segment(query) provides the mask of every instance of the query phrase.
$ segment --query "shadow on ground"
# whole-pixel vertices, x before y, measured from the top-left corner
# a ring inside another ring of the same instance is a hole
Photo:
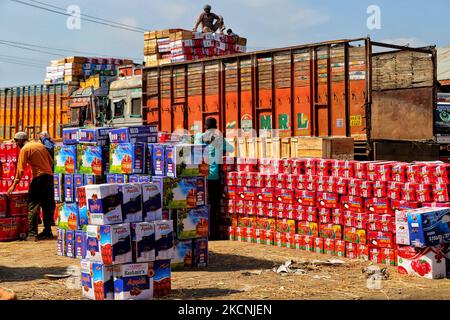
[[[258,259],[250,257],[238,255],[230,254],[223,254],[210,251],[208,254],[209,263],[208,261],[208,267],[203,269],[199,268],[195,268],[189,269],[188,268],[181,270],[184,272],[194,271],[217,272],[230,272],[244,270],[266,269],[270,269],[274,266],[274,262],[267,260]],[[174,270],[173,272],[178,272]]]
[[[47,267],[43,268],[37,267],[10,267],[0,266],[0,283],[5,282],[22,282],[43,279],[45,274],[61,274],[66,273],[67,268],[63,267]]]
[[[223,297],[243,292],[244,291],[231,289],[211,288],[193,288],[191,289],[173,289],[171,295],[162,299],[166,300],[180,299],[184,300],[185,299],[189,300],[190,299],[214,298]]]

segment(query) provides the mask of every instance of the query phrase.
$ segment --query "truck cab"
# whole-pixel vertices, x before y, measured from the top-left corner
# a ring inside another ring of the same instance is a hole
[[[123,127],[141,125],[143,124],[142,113],[142,66],[130,65],[128,66],[119,67],[118,72],[118,78],[110,83],[109,88],[109,111],[106,116],[106,125],[110,125],[116,127]]]

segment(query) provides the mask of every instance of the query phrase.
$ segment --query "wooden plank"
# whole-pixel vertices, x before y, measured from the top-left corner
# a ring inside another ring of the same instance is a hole
[[[243,138],[239,138],[237,139],[238,151],[238,157],[244,158],[248,157],[247,148],[246,139],[245,137]]]
[[[404,162],[423,161],[432,161],[439,160],[439,150],[440,148],[438,144],[423,142],[388,141],[374,141],[374,160],[379,160],[400,161]]]
[[[281,158],[290,158],[292,157],[291,152],[291,147],[290,142],[291,138],[287,137],[289,138],[282,138],[281,141]]]
[[[328,159],[350,160],[354,160],[354,142],[353,138],[323,138],[323,158]]]

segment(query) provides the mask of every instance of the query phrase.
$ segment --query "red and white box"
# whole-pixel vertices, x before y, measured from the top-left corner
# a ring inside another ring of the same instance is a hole
[[[316,165],[317,169],[316,170],[316,174],[320,176],[331,176],[331,161],[326,159],[319,159],[318,161],[317,159]]]
[[[305,174],[305,162],[304,160],[296,159],[291,159],[291,174],[298,175],[296,176]]]
[[[367,227],[368,231],[374,231],[391,232],[395,232],[395,218],[394,218],[389,214],[369,214],[368,216]]]
[[[246,177],[246,172],[237,172],[235,179],[235,186],[242,187],[246,186],[245,185]]]
[[[365,200],[366,208],[367,210],[372,213],[385,214],[390,214],[391,212],[390,202],[388,198],[370,198]]]
[[[375,181],[378,180],[377,177],[377,164],[381,163],[379,162],[373,161],[371,162],[367,162],[366,168],[367,174],[367,180]]]
[[[296,201],[302,205],[307,206],[315,206],[316,204],[316,194],[314,191],[302,190],[295,190],[295,197]]]
[[[280,161],[281,169],[280,173],[288,174],[292,174],[292,159],[283,159],[281,160]]]
[[[416,198],[418,202],[433,202],[432,189],[432,185],[430,184],[419,184],[417,187],[416,194]]]
[[[315,237],[314,242],[314,252],[318,254],[323,254],[324,252],[324,239],[320,237]]]
[[[380,248],[394,248],[395,246],[394,234],[392,232],[370,231],[369,231],[367,235],[369,244]]]
[[[265,216],[267,215],[266,206],[266,202],[261,201],[257,201],[256,204],[256,215],[261,216]]]
[[[275,191],[275,197],[277,201],[285,204],[292,203],[294,203],[294,196],[295,190],[289,189],[280,189],[276,188]]]
[[[387,185],[388,197],[393,200],[402,200],[402,196],[401,195],[404,188],[404,183],[398,182],[391,182],[393,181],[387,183]]]
[[[18,161],[19,149],[15,143],[7,143],[6,146],[6,161],[15,163]]]
[[[435,202],[424,202],[423,204],[422,202],[422,207],[429,207],[436,208],[440,208],[444,207],[445,208],[450,207],[450,202],[445,202],[441,203]]]
[[[331,209],[323,208],[319,208],[318,212],[319,216],[319,223],[324,224],[332,223],[331,222]]]
[[[304,181],[302,188],[303,190],[316,191],[317,189],[317,177],[319,176],[310,176],[306,182],[306,184]]]
[[[255,173],[255,182],[253,186],[259,188],[264,188],[266,187],[265,178],[267,176],[257,173]]]
[[[246,158],[237,158],[237,167],[239,172],[246,172],[244,173],[253,172],[258,172],[258,159]]]
[[[244,186],[247,187],[255,187],[256,185],[256,178],[258,174],[258,173],[253,172],[249,172],[245,175]]]
[[[258,200],[265,202],[274,202],[275,200],[275,189],[273,188],[257,188],[256,191],[256,196]]]
[[[367,245],[361,244],[357,244],[357,256],[358,258],[366,261],[369,260],[369,246]]]
[[[257,215],[257,209],[256,202],[254,201],[245,201],[245,214],[250,216]]]
[[[432,193],[434,202],[449,202],[450,200],[450,194],[449,196],[450,189],[450,185],[446,183],[441,183],[437,184],[432,185]]]
[[[355,212],[364,212],[365,210],[365,203],[363,198],[362,197],[352,196],[342,196],[340,202],[343,209],[348,210]]]
[[[276,186],[276,175],[272,174],[264,174],[265,186],[267,188],[275,188]]]
[[[362,180],[358,179],[348,179],[348,195],[354,196],[358,196],[360,193],[360,185]]]
[[[328,223],[326,224],[320,224],[319,227],[319,236],[323,238],[328,239],[341,240],[343,236],[343,229],[342,225],[336,224]]]
[[[317,192],[317,203],[319,207],[321,207],[331,209],[339,208],[339,195],[336,193],[331,193]]]
[[[419,175],[418,173],[422,165],[414,164],[412,165],[407,166],[406,171],[407,181],[413,183],[420,183]]]
[[[374,197],[383,198],[383,197],[387,197],[388,193],[387,192],[387,182],[383,181],[374,181],[373,185],[373,189]]]
[[[410,166],[406,163],[397,163],[392,166],[392,171],[391,175],[392,181],[398,182],[402,182],[404,183],[408,181],[407,178],[407,167]]]
[[[390,265],[394,266],[397,265],[397,251],[396,249],[388,248],[381,248],[381,263],[386,265]]]
[[[348,192],[348,178],[337,178],[336,180],[335,178],[336,188],[336,192],[341,195],[346,195]]]
[[[369,260],[376,264],[381,264],[382,262],[381,248],[369,246]]]
[[[357,248],[357,244],[347,242],[346,245],[346,257],[352,259],[356,259],[358,256]]]
[[[287,174],[286,177],[286,183],[285,187],[286,189],[290,189],[292,190],[297,189],[298,181],[297,176],[293,174]]]
[[[315,236],[304,236],[304,249],[307,251],[314,252]]]
[[[441,164],[435,166],[432,171],[435,183],[442,184],[449,184],[450,182],[450,164]]]
[[[302,206],[301,216],[301,220],[311,222],[318,222],[318,218],[317,207],[307,206]]]
[[[275,188],[281,189],[285,189],[286,187],[286,174],[277,174],[275,177]]]
[[[335,243],[335,255],[341,257],[345,257],[346,246],[346,242],[343,240],[336,240]]]
[[[316,222],[302,221],[298,221],[297,224],[297,233],[303,235],[314,236],[318,236],[319,234],[318,225]]]
[[[398,211],[405,210],[407,210],[419,208],[420,205],[419,202],[410,201],[400,200],[391,200],[391,209],[394,213]]]
[[[275,206],[274,202],[266,202],[266,216],[270,218],[274,218],[276,214],[275,210]]]
[[[332,223],[335,224],[340,225],[344,225],[344,213],[343,209],[339,208],[337,209],[332,209]]]
[[[364,198],[371,198],[374,196],[373,193],[373,181],[366,181],[362,180],[360,181],[359,182],[359,193],[360,194],[356,195]]]
[[[278,219],[282,219],[286,218],[287,215],[286,206],[284,203],[278,203],[276,204],[275,205],[274,211],[275,215],[274,216]]]
[[[331,239],[327,238],[329,239],[324,239],[324,254],[331,255],[335,255],[335,240],[333,239]]]
[[[419,182],[422,184],[431,184],[435,183],[435,177],[433,173],[435,170],[436,164],[427,163],[422,166],[419,169],[417,173],[419,178]]]
[[[1,174],[2,172],[2,179],[5,180],[13,180],[15,179],[16,171],[16,163],[11,161],[9,162],[2,163]]]
[[[294,237],[294,245],[296,250],[301,250],[304,246],[304,235],[295,234]]]
[[[245,214],[245,201],[243,200],[237,200],[235,203],[235,208],[236,214]]]
[[[395,227],[396,243],[399,245],[408,245],[408,247],[411,243],[410,239],[410,235],[408,221],[408,211],[396,211],[395,216]]]
[[[375,165],[376,176],[376,180],[385,181],[391,181],[392,170],[392,166],[396,163],[394,162],[382,162],[380,163]]]
[[[364,213],[359,213],[351,212],[349,213],[344,215],[344,225],[347,227],[351,227],[359,229],[366,229],[368,220],[368,214]]]
[[[301,219],[301,215],[302,209],[300,205],[294,204],[287,204],[286,209],[286,218],[292,220],[299,220]]]
[[[309,158],[304,160],[306,161],[304,162],[305,166],[305,174],[311,176],[313,176],[317,174],[317,163],[318,159],[315,159]]]
[[[359,162],[357,161],[353,163],[354,165],[354,177],[358,179],[366,180],[367,178],[367,162]]]
[[[403,186],[403,187],[401,195],[402,199],[406,201],[416,201],[417,197],[416,198],[417,193],[417,189],[418,185],[417,183],[406,182]]]
[[[413,275],[429,279],[440,279],[446,277],[446,260],[441,247],[437,247],[417,248],[409,246],[399,246],[397,250],[397,259],[398,271],[402,274]]]

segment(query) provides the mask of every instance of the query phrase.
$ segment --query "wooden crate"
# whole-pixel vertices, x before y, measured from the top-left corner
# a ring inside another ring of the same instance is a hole
[[[260,153],[259,150],[259,144],[258,142],[259,138],[246,138],[247,151],[249,159],[250,158],[258,158]]]
[[[276,159],[280,159],[281,157],[281,139],[279,138],[266,138],[266,157],[269,158]]]
[[[238,151],[237,155],[238,157],[247,158],[248,156],[246,140],[245,136],[244,138],[237,138],[237,147]]]
[[[339,137],[320,138],[318,137],[294,137],[290,139],[291,158],[320,158],[329,159],[354,160],[354,142],[353,138]]]
[[[291,158],[291,146],[290,142],[291,138],[289,137],[285,138],[282,138],[281,141],[281,158]]]

